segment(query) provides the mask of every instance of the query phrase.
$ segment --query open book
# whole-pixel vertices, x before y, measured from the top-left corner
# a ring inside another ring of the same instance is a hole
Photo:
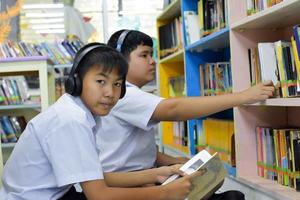
[[[227,173],[217,153],[210,155],[206,150],[202,150],[202,151],[198,153],[194,156],[179,169],[183,171],[188,174],[191,174],[196,171],[203,169],[204,173],[200,176],[193,178],[192,182],[193,188],[187,198],[189,200],[195,200],[206,199],[216,191],[221,185]],[[180,176],[176,174],[169,177],[162,185],[169,183],[176,179],[180,177]]]

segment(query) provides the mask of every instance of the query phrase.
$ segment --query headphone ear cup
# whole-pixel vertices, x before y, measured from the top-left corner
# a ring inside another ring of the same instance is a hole
[[[65,88],[66,92],[70,94],[71,95],[75,94],[74,93],[74,90],[76,86],[75,87],[75,82],[74,77],[68,77],[65,83]]]
[[[127,81],[123,80],[121,90],[120,99],[121,99],[125,96],[126,92],[126,82]]]
[[[74,94],[72,95],[76,96],[80,96],[80,95],[82,91],[82,83],[81,79],[77,76],[75,77],[74,78],[75,87],[74,90]]]

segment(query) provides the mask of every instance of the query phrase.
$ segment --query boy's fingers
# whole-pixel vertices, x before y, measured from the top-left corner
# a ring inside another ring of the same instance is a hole
[[[206,171],[206,168],[202,169],[201,169],[192,173],[193,174],[188,175],[190,179],[192,179],[198,176],[199,176],[203,175]]]
[[[268,84],[269,86],[273,85],[273,82],[270,80],[266,81],[265,82],[264,80],[263,85],[267,86]]]

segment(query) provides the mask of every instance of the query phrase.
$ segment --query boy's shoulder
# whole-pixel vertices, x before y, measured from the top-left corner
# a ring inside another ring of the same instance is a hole
[[[64,126],[64,124],[67,124],[75,121],[81,123],[89,123],[92,125],[94,124],[94,120],[90,111],[86,108],[84,106],[77,97],[74,97],[68,94],[64,94],[63,96],[59,98],[56,102],[45,111],[36,117],[36,119],[32,121],[36,123],[42,124],[48,120],[48,124],[60,125]]]

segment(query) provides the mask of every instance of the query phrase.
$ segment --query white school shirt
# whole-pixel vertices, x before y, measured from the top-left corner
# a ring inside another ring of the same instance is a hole
[[[96,124],[94,117],[82,102],[79,97],[74,97],[65,93],[54,105],[31,120],[21,136],[4,168],[3,179],[3,186],[0,192],[0,200],[56,200],[68,191],[72,184],[90,180],[103,179],[102,169],[99,161],[98,154],[95,144],[95,137],[93,129]]]
[[[162,98],[144,91],[134,85],[127,83],[126,86],[126,95],[121,99],[118,102],[108,115],[104,117],[101,117],[101,126],[98,130],[96,136],[96,142],[100,152],[99,157],[101,161],[103,170],[105,172],[119,172],[132,171],[151,168],[154,167],[157,153],[155,141],[154,127],[158,123],[150,120],[153,113],[158,104],[161,102]]]

